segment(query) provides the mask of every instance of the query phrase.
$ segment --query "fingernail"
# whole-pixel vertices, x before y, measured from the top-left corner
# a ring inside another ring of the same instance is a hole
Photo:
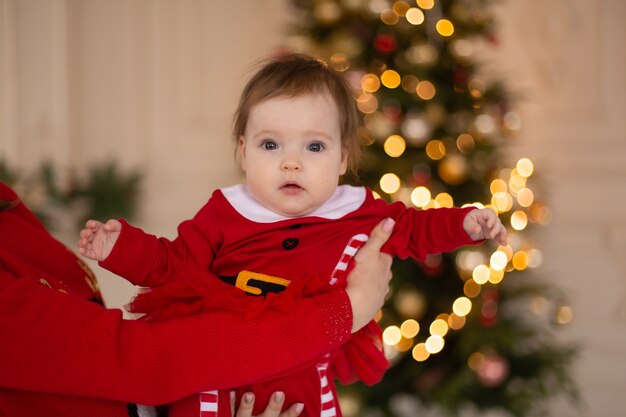
[[[279,391],[274,394],[274,401],[281,404],[284,399],[284,393]]]
[[[392,231],[395,224],[395,222],[394,220],[390,218],[386,218],[383,223],[382,229],[386,232],[390,232]]]
[[[248,404],[252,403],[254,400],[254,394],[252,393],[245,393],[244,396],[244,401]]]
[[[295,411],[297,412],[297,416],[298,415],[302,412],[304,408],[304,404],[302,403],[296,403],[295,406]]]

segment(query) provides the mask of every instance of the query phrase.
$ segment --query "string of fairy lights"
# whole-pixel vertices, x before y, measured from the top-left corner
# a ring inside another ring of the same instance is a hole
[[[448,312],[441,313],[423,330],[416,318],[409,318],[400,323],[387,326],[382,332],[387,356],[392,359],[401,353],[410,351],[415,361],[422,362],[443,350],[447,333],[462,329],[470,312],[479,305],[481,318],[487,322],[498,314],[498,303],[484,294],[478,302],[477,298],[486,284],[499,285],[507,273],[540,267],[543,259],[541,251],[521,237],[521,233],[531,224],[546,225],[550,220],[550,210],[536,200],[528,181],[534,173],[534,163],[528,158],[520,158],[513,168],[500,170],[490,184],[491,199],[487,202],[455,202],[451,194],[428,188],[428,181],[418,181],[418,186],[408,187],[395,172],[384,173],[379,180],[380,190],[394,200],[423,209],[471,205],[491,209],[508,221],[509,244],[498,248],[489,254],[480,249],[472,248],[460,250],[456,257],[456,268],[464,281],[463,294],[453,301]],[[500,113],[500,109],[482,108],[481,100],[488,89],[486,82],[474,75],[464,83],[454,83],[456,92],[464,91],[477,101],[473,108],[478,112],[470,122],[471,127],[454,140],[431,138],[433,121],[445,119],[445,110],[433,104],[423,112],[408,110],[403,116],[400,106],[386,105],[376,94],[382,89],[401,89],[426,103],[433,102],[438,93],[435,83],[427,79],[419,79],[413,74],[404,75],[382,63],[372,63],[367,73],[351,69],[350,58],[359,52],[359,41],[346,36],[336,38],[331,42],[328,62],[334,69],[347,73],[347,77],[357,92],[355,97],[357,106],[364,117],[364,125],[374,137],[382,138],[384,152],[391,158],[400,158],[410,146],[423,146],[425,154],[436,163],[438,175],[444,183],[451,185],[463,184],[469,170],[466,155],[475,151],[484,137],[501,132],[516,133],[521,127],[521,118],[515,110]],[[472,57],[474,45],[463,37],[454,38],[455,27],[452,21],[444,18],[435,0],[416,0],[413,5],[406,1],[370,0],[366,7],[387,26],[398,25],[403,18],[411,25],[418,26],[428,22],[439,36],[446,38],[451,52],[460,63]],[[340,7],[336,1],[320,0],[314,8],[314,17],[320,24],[332,24],[341,17],[341,7],[359,9],[365,4],[359,0],[344,0]],[[438,49],[430,42],[418,42],[408,47],[403,55],[407,62],[417,65],[430,65],[438,59]],[[408,317],[418,317],[421,294],[405,291],[397,295],[396,306]],[[375,49],[383,53],[393,52],[398,46],[394,35],[379,32],[373,40]],[[485,364],[498,364],[497,360],[486,361],[489,352],[477,352],[468,358],[468,366],[478,372],[486,369]],[[554,321],[564,325],[573,318],[570,306],[558,306]],[[545,298],[536,295],[531,304],[531,311],[540,314],[547,310]],[[306,39],[293,37],[292,48],[302,50],[312,49]],[[426,166],[414,169],[414,177],[419,176],[420,171],[429,172],[430,168]],[[383,314],[381,310],[375,319],[379,322]]]
[[[464,295],[457,298],[452,304],[450,312],[439,314],[428,327],[428,335],[423,342],[414,342],[421,330],[419,323],[414,319],[407,319],[399,325],[390,325],[383,330],[383,341],[387,346],[396,349],[387,351],[392,358],[396,353],[410,350],[414,359],[419,362],[427,360],[431,355],[439,353],[445,347],[445,336],[451,330],[461,330],[466,322],[466,317],[473,308],[473,301],[481,292],[482,286],[488,283],[495,285],[501,284],[507,272],[539,267],[542,262],[542,252],[525,241],[514,232],[524,231],[529,222],[545,224],[549,221],[549,209],[534,201],[534,194],[527,183],[534,170],[534,165],[529,158],[521,158],[513,169],[505,169],[500,172],[501,177],[493,180],[490,185],[491,201],[488,205],[477,202],[461,204],[462,207],[472,206],[492,209],[498,214],[510,213],[509,220],[510,233],[509,239],[512,243],[505,246],[500,246],[488,256],[478,250],[467,249],[459,251],[455,261],[460,274],[465,281],[463,290]],[[433,197],[430,190],[425,186],[418,186],[411,191],[409,204],[424,209],[454,206],[454,201],[450,194],[443,192]],[[399,177],[393,173],[385,173],[380,180],[381,189],[392,196],[399,192],[401,185]],[[571,307],[563,305],[557,309],[555,319],[558,324],[568,324],[572,318]],[[497,313],[497,303],[492,300],[483,300],[481,314],[488,319]],[[539,296],[533,300],[531,307],[536,314],[545,312],[545,299]],[[384,148],[389,157],[398,157],[402,153],[394,145]],[[399,143],[399,135],[389,136],[386,142]],[[469,362],[477,360],[475,354]],[[382,313],[376,318],[380,320]]]

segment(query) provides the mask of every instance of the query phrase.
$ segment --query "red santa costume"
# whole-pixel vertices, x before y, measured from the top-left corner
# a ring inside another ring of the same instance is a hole
[[[146,234],[126,223],[112,252],[101,265],[139,285],[149,286],[154,288],[136,299],[134,308],[158,318],[189,314],[195,311],[227,308],[251,317],[259,311],[273,309],[278,314],[291,314],[291,310],[302,298],[343,287],[350,260],[378,222],[387,216],[396,220],[393,234],[382,250],[394,256],[422,260],[428,255],[454,250],[460,246],[474,243],[463,229],[463,218],[473,207],[462,209],[437,209],[420,211],[398,203],[390,204],[375,198],[369,190],[361,187],[339,186],[331,198],[314,212],[304,217],[288,218],[267,209],[253,198],[244,184],[214,191],[212,197],[193,219],[180,223],[178,237],[173,241]],[[388,366],[383,354],[379,327],[372,322],[341,349],[322,356],[308,366],[285,373],[280,378],[236,389],[238,395],[246,391],[254,392],[260,406],[275,390],[284,391],[288,403],[303,402],[305,406],[303,415],[329,417],[341,415],[332,378],[337,377],[343,382],[352,382],[356,377],[370,384],[378,381]],[[220,401],[207,397],[213,394],[190,398],[172,407],[172,416],[230,416],[230,410],[225,406],[227,395],[220,394]],[[208,282],[201,271],[213,271],[224,282]],[[252,357],[247,359],[252,368],[258,358]],[[266,297],[245,297],[244,293]],[[328,277],[322,281],[310,277]]]
[[[265,313],[250,319],[226,310],[156,323],[123,319],[120,311],[103,309],[96,281],[90,270],[78,257],[52,236],[22,202],[11,188],[0,182],[0,417],[44,416],[49,417],[136,417],[143,414],[134,403],[164,404],[209,388],[225,388],[270,377],[316,357],[348,340],[352,323],[350,302],[344,290],[301,301],[297,308],[296,316],[273,317]],[[254,367],[248,366],[243,359],[258,354]]]

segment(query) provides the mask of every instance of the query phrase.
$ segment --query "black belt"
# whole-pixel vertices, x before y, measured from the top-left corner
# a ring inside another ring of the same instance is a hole
[[[275,277],[269,275],[243,270],[236,276],[219,276],[220,279],[225,282],[241,289],[250,295],[259,296],[263,296],[269,293],[278,293],[284,291],[291,281],[283,278]]]

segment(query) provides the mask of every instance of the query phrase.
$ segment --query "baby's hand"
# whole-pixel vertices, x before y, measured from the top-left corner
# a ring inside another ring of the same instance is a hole
[[[464,229],[466,232],[474,241],[482,239],[492,239],[497,241],[500,245],[505,246],[507,245],[507,231],[497,215],[490,209],[484,208],[486,209],[476,209],[469,212],[464,219],[463,224]]]
[[[122,226],[119,221],[111,219],[104,224],[98,221],[92,220],[88,220],[84,229],[80,233],[80,239],[78,245],[78,249],[79,253],[88,258],[100,261],[105,260],[111,252],[121,232]]]

